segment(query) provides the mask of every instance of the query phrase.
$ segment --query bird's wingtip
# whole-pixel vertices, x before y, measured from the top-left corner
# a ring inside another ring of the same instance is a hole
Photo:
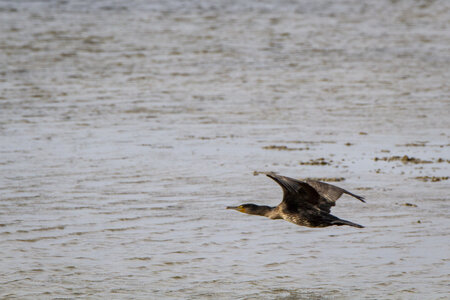
[[[271,178],[275,177],[277,174],[276,173],[271,171],[272,172],[264,172],[265,175]]]

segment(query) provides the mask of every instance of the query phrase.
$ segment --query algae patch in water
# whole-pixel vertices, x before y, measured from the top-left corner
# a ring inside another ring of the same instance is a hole
[[[395,203],[398,205],[410,207],[418,207],[418,205],[410,203],[406,203],[408,202],[404,203]]]
[[[414,178],[425,182],[431,181],[432,182],[437,182],[447,180],[450,178],[447,176],[443,177],[445,176],[438,177],[434,176],[419,176]]]
[[[397,146],[414,147],[425,147],[428,142],[426,141],[419,141],[417,142],[408,143],[401,145],[395,145]]]
[[[438,163],[450,163],[450,160],[442,159],[444,158],[439,158],[434,161],[428,160],[424,160],[417,158],[404,155],[405,156],[401,156],[381,157],[376,157],[375,156],[374,161],[385,161],[389,162],[396,161],[400,161],[405,164],[409,163],[418,164],[426,164],[435,162]]]
[[[306,162],[299,162],[300,165],[329,165],[333,162],[331,161],[326,161],[325,158],[320,158],[316,159],[312,159]]]
[[[432,163],[432,161],[424,160],[418,158],[410,157],[406,155],[402,156],[398,156],[384,157],[376,157],[375,156],[374,161],[385,161],[389,162],[396,161],[400,161],[405,164],[408,163],[421,164],[428,163]]]
[[[299,148],[295,148],[289,147],[282,145],[271,145],[263,147],[263,149],[268,150],[288,151],[298,151],[307,150],[311,149],[309,147]]]
[[[338,182],[345,181],[345,178],[343,177],[316,177],[314,178],[308,178],[306,179],[312,180],[328,182]]]

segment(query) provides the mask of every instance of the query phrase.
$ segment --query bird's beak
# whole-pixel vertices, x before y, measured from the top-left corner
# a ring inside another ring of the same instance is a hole
[[[228,206],[225,208],[230,209],[231,209],[241,212],[245,212],[245,209],[241,206]]]

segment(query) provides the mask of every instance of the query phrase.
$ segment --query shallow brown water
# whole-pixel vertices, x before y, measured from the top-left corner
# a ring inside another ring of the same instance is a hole
[[[436,299],[448,297],[450,274],[449,212],[450,106],[450,4],[446,1],[276,1],[197,1],[192,4],[182,1],[132,1],[125,4],[114,1],[75,1],[0,1],[0,88],[0,298],[10,299],[64,298],[281,299]],[[253,176],[253,171],[274,171],[293,177],[345,178],[335,184],[367,197],[367,205],[345,196],[332,211],[339,217],[363,224],[367,228],[336,227],[313,229],[225,210],[225,206],[251,202],[275,206],[281,198],[281,189],[264,176]]]

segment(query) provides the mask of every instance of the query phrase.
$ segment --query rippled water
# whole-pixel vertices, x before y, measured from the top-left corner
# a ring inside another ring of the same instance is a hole
[[[357,298],[430,299],[448,298],[450,274],[449,212],[450,8],[449,1],[175,1],[4,1],[0,2],[0,297],[8,299],[86,298],[261,299],[353,299]],[[275,206],[281,199],[280,187],[264,176],[254,176],[253,171],[275,171],[292,177],[325,177],[339,181],[335,184],[367,197],[367,205],[345,196],[332,211],[338,216],[363,225],[367,228],[337,227],[314,229],[225,210],[225,206],[251,202]]]

